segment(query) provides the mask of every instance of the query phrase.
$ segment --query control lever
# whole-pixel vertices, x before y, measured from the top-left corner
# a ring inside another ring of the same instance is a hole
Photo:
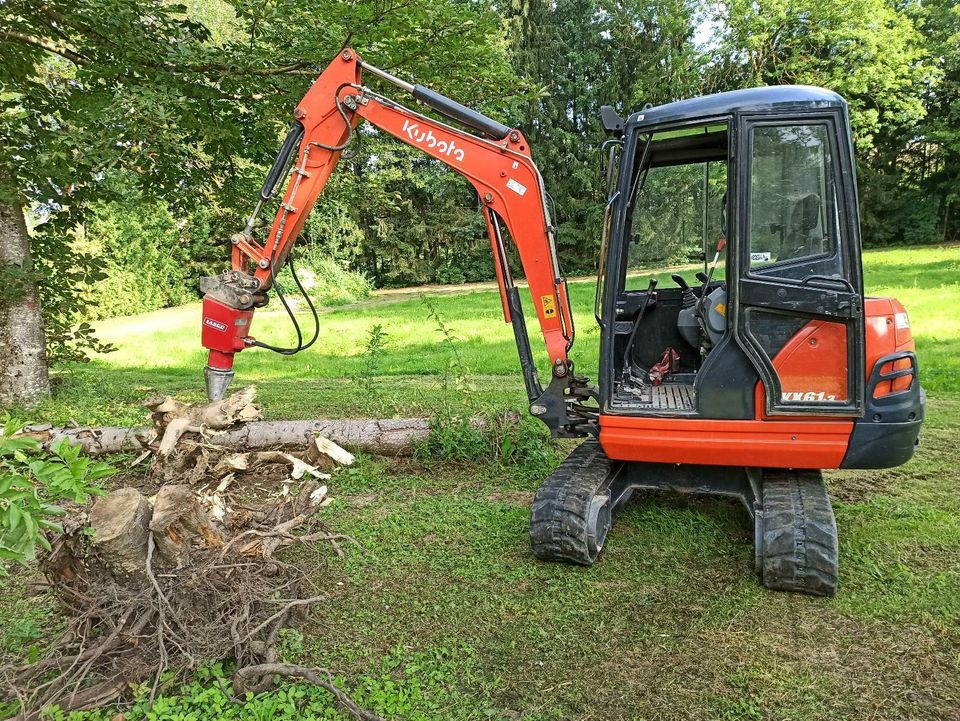
[[[696,272],[696,278],[702,283],[700,284],[705,284],[709,282],[709,277],[702,271]]]
[[[630,354],[635,341],[638,329],[653,296],[658,282],[656,278],[651,278],[648,285],[644,299],[637,316],[623,354],[623,362],[622,377],[625,381],[630,374]]]
[[[674,282],[679,286],[682,291],[682,309],[686,309],[695,305],[697,301],[697,297],[684,278],[678,274],[673,274],[671,277]]]
[[[704,286],[697,305],[696,313],[699,318],[701,316],[702,310],[706,297],[709,284],[711,281],[719,261],[720,256],[726,245],[726,239],[722,237],[717,242],[715,255],[708,273],[703,281]],[[702,274],[698,273],[698,278]]]

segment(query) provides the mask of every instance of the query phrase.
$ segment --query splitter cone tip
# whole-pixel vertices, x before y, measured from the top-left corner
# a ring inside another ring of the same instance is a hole
[[[211,401],[218,401],[224,398],[234,376],[234,372],[230,371],[217,369],[207,366],[204,370],[204,374],[208,399]]]

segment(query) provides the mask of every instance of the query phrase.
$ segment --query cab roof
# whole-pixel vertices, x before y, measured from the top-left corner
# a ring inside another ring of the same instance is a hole
[[[786,111],[801,109],[815,109],[846,108],[846,101],[839,95],[829,90],[812,86],[785,85],[743,89],[677,101],[647,109],[631,114],[627,123],[632,126],[650,126],[730,115],[739,112]]]

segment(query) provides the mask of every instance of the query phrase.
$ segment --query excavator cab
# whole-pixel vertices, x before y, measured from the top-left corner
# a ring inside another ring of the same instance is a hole
[[[611,204],[597,310],[604,340],[599,388],[605,415],[750,420],[762,417],[860,417],[865,401],[863,286],[853,164],[845,102],[834,94],[814,88],[777,87],[745,90],[674,103],[631,116],[624,126],[618,174],[611,184]],[[669,287],[651,288],[641,279],[659,264],[679,264]],[[705,260],[699,272],[682,264],[697,255]]]
[[[601,112],[608,139],[607,199],[594,314],[602,332],[598,384],[594,386],[569,357],[575,338],[574,315],[557,255],[546,190],[524,134],[423,86],[394,77],[345,47],[329,64],[294,110],[292,124],[242,231],[231,236],[231,269],[200,281],[204,296],[201,341],[209,353],[204,371],[209,399],[222,399],[231,382],[236,354],[255,347],[291,356],[310,347],[320,335],[318,314],[309,341],[296,325],[298,342],[292,349],[272,345],[251,336],[253,316],[274,290],[295,322],[275,278],[280,268],[293,265],[291,252],[308,216],[362,120],[461,174],[474,187],[487,228],[505,321],[512,325],[530,412],[557,437],[588,437],[540,487],[531,506],[531,550],[540,558],[591,565],[602,550],[616,510],[637,490],[654,489],[727,496],[740,500],[754,524],[756,569],[769,588],[832,595],[837,584],[837,535],[833,512],[820,474],[823,468],[888,468],[908,461],[917,442],[925,407],[908,315],[898,300],[864,297],[853,148],[846,102],[829,90],[791,86],[749,89],[646,108],[624,120],[608,107]],[[543,383],[531,347],[521,294],[511,275],[508,240],[517,252],[549,361],[548,380]],[[403,91],[443,120],[407,107],[365,85],[364,75]],[[271,226],[258,227],[258,216],[287,179]],[[670,266],[671,282],[644,281],[645,274]]]
[[[755,525],[756,568],[770,588],[829,595],[837,588],[836,524],[819,469],[896,467],[910,458],[917,441],[924,403],[906,312],[896,300],[864,297],[854,160],[846,102],[836,94],[819,88],[783,86],[735,91],[648,108],[623,121],[607,107],[603,121],[615,138],[608,142],[608,193],[595,311],[601,330],[598,441],[582,445],[538,494],[534,504],[534,542],[553,556],[589,564],[600,550],[614,511],[637,489],[660,489],[739,498]],[[583,524],[566,524],[575,531],[550,531],[550,519],[578,516]],[[643,276],[674,265],[668,286]],[[572,487],[591,501],[576,508],[568,493]],[[558,503],[561,485],[568,495]]]

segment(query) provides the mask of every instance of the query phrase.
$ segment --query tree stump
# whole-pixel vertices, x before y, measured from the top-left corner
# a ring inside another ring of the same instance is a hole
[[[92,547],[105,566],[115,575],[124,576],[145,575],[149,526],[152,509],[146,498],[134,488],[125,487],[114,491],[96,501],[90,512],[90,527],[94,532]]]
[[[182,485],[165,485],[159,491],[155,500],[152,519],[149,524],[149,529],[154,535],[157,551],[163,563],[169,566],[180,567],[189,562],[191,551],[196,548],[210,548],[221,547],[224,542],[223,534],[214,525],[198,501],[197,497],[189,487]]]

